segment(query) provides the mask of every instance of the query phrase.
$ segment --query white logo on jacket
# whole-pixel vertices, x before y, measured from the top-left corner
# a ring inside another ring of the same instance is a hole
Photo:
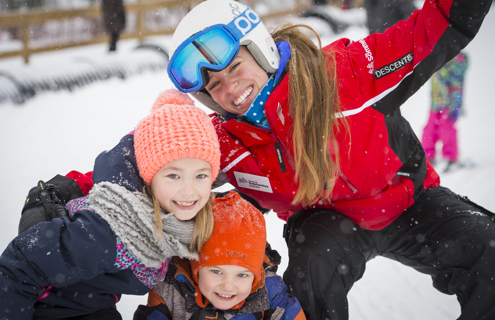
[[[282,107],[280,103],[278,103],[277,112],[277,114],[283,126],[284,124],[285,126],[285,118],[282,112]]]
[[[249,133],[253,138],[260,140],[262,140],[256,133],[248,131],[245,132]]]
[[[371,74],[373,74],[374,63],[374,59],[373,55],[366,42],[362,39],[359,40],[359,41],[362,45],[366,53],[365,54],[365,58],[371,62],[367,65],[368,71]]]

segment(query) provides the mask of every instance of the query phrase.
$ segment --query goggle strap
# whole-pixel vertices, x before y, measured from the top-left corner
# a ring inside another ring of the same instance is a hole
[[[248,8],[243,11],[240,15],[225,26],[238,42],[243,37],[257,27],[261,21],[260,17],[253,11]]]

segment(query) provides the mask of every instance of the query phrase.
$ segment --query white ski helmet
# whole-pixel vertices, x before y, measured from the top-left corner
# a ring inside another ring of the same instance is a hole
[[[269,32],[262,22],[257,14],[245,5],[239,2],[230,0],[206,0],[193,8],[181,21],[173,34],[171,46],[169,52],[169,57],[173,57],[174,53],[181,44],[192,36],[200,32],[209,27],[216,25],[227,25],[237,18],[246,11],[249,10],[249,19],[259,19],[259,23],[240,38],[239,43],[247,48],[262,69],[269,73],[274,73],[278,70],[280,61],[280,56],[273,39]],[[227,113],[203,90],[188,93],[193,97],[213,110],[222,114]]]

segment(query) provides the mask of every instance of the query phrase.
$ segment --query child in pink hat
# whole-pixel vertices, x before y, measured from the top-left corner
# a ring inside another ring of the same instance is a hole
[[[52,218],[49,206],[60,205],[53,185],[40,191],[40,200],[36,196],[27,200],[29,210],[23,210],[23,217],[38,213],[45,221],[31,226],[12,241],[0,257],[0,283],[1,319],[49,319],[86,320],[97,319],[122,320],[115,306],[122,294],[144,295],[163,279],[168,268],[169,259],[173,256],[197,260],[197,253],[210,236],[213,226],[211,186],[218,174],[220,155],[217,136],[208,115],[196,106],[189,97],[175,90],[167,90],[158,97],[150,113],[137,126],[135,131],[123,137],[117,146],[100,154],[96,159],[93,174],[93,187],[86,196],[69,201],[66,206],[67,216]],[[48,200],[44,199],[48,191],[52,197]]]

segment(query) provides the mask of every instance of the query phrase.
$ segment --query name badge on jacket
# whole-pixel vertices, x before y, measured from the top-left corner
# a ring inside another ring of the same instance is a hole
[[[237,183],[239,187],[255,190],[269,193],[273,193],[269,179],[266,177],[260,176],[239,172],[234,171],[235,178]]]

